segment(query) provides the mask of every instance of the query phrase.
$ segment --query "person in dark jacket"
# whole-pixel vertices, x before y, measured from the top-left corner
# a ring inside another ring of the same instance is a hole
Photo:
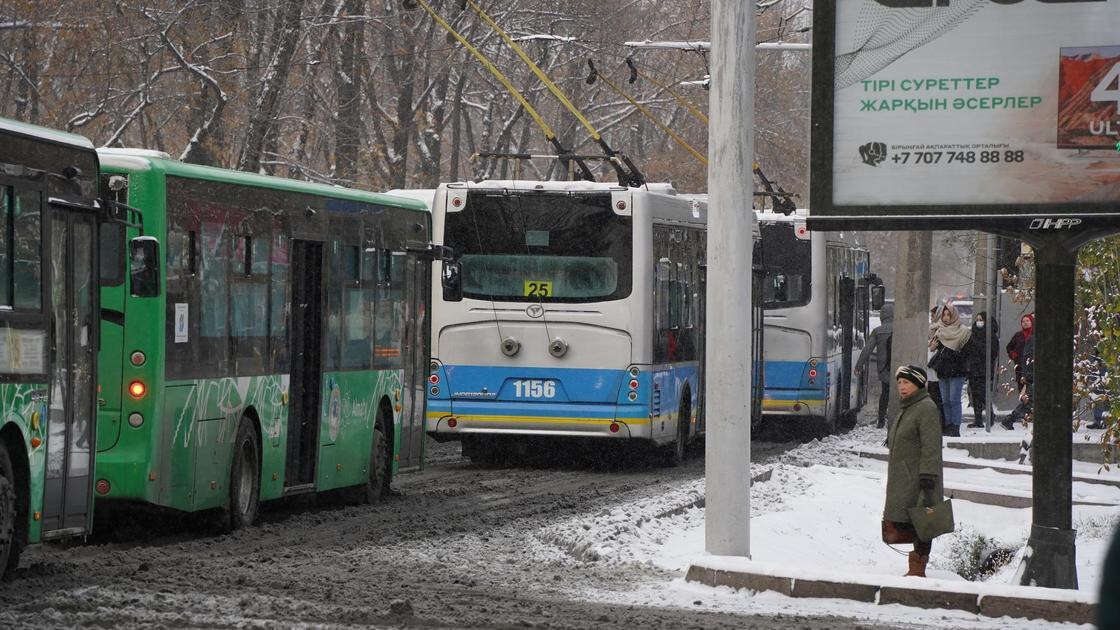
[[[914,549],[909,555],[909,571],[904,575],[924,577],[932,542],[918,539],[907,509],[920,505],[930,505],[943,499],[942,447],[940,417],[926,390],[926,373],[919,366],[901,366],[896,372],[896,386],[901,402],[900,414],[888,430],[888,445],[889,449],[886,494],[882,526],[883,542],[892,543],[914,542]]]
[[[1023,349],[1027,342],[1032,339],[1034,330],[1034,313],[1027,313],[1021,319],[1021,328],[1011,339],[1006,347],[1008,358],[1014,363],[1016,377],[1015,379],[1016,387],[1022,387],[1023,383]]]
[[[990,324],[990,330],[986,311],[980,311],[974,318],[971,328],[967,367],[967,375],[970,403],[974,412],[974,420],[969,426],[975,428],[984,427],[984,413],[987,407],[987,397],[988,379],[994,378],[1000,347],[998,322],[993,320]],[[985,342],[990,334],[990,352],[985,350]],[[990,358],[990,362],[985,374],[985,364]]]
[[[968,372],[967,358],[967,346],[971,337],[971,329],[962,324],[956,308],[949,303],[943,307],[938,323],[931,327],[931,339],[929,347],[935,353],[929,366],[936,371],[939,382],[944,420],[944,435],[959,437],[963,413],[961,397]]]
[[[893,317],[894,305],[886,302],[881,309],[881,325],[873,330],[856,363],[855,371],[858,376],[867,368],[870,359],[874,356],[880,387],[877,427],[882,429],[885,425],[886,415],[891,389],[891,358],[893,330]]]
[[[1002,421],[1001,425],[1008,430],[1013,430],[1015,422],[1028,422],[1033,412],[1034,355],[1034,336],[1028,338],[1022,347],[1019,354],[1022,365],[1021,371],[1022,375],[1019,391],[1019,403],[1009,416]]]

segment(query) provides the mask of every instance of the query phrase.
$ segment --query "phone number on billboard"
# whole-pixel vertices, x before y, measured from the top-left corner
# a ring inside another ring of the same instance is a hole
[[[896,152],[890,159],[893,163],[902,165],[971,164],[1020,163],[1024,161],[1024,150],[982,150],[980,151],[912,151]]]

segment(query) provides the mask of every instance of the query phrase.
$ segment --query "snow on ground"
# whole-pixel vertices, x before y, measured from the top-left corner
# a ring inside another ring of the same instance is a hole
[[[755,484],[751,493],[751,548],[753,560],[831,571],[899,576],[906,571],[908,546],[889,547],[880,541],[880,521],[885,488],[885,463],[852,455],[851,448],[881,445],[884,431],[861,425],[849,433],[802,445],[781,456],[777,465],[769,465],[770,479]],[[710,607],[738,612],[805,613],[817,610],[885,623],[902,622],[936,623],[949,619],[955,627],[999,627],[1007,622],[961,613],[823,600],[792,599],[773,593],[747,594],[686,583],[682,575],[693,560],[704,556],[704,508],[699,505],[705,482],[701,479],[685,482],[669,492],[555,524],[539,533],[538,542],[589,562],[642,565],[671,572],[673,580],[610,593],[599,591],[586,596],[653,605]],[[1029,536],[1031,509],[1012,509],[954,500],[957,531],[934,541],[928,575],[955,581],[976,573],[982,559],[995,549],[1020,550]],[[1099,587],[1101,566],[1111,534],[1120,521],[1120,506],[1074,506],[1080,591],[1095,593]],[[988,470],[946,470],[948,480],[1014,490],[1029,489],[1029,477],[1003,474]],[[993,583],[1010,583],[1017,566],[1017,557],[984,579]],[[1079,485],[1078,490],[1117,499],[1115,487]],[[1015,627],[1051,627],[1044,623],[1034,625],[1015,620]]]

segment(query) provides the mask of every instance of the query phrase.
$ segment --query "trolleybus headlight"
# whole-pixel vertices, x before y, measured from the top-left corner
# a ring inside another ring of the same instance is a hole
[[[144,422],[143,415],[137,412],[132,412],[128,417],[128,422],[131,426],[135,428],[139,428]]]
[[[504,355],[509,357],[513,357],[519,352],[521,345],[519,341],[511,337],[507,337],[501,341],[501,350]]]
[[[635,366],[633,366],[628,369],[629,374],[632,378],[636,378],[639,374],[640,373],[639,369]]]
[[[636,379],[633,379],[629,381],[629,389],[634,390],[638,389],[639,383]]]
[[[557,358],[563,357],[568,350],[569,346],[563,339],[555,338],[549,345],[549,353],[553,356]]]
[[[816,378],[818,373],[816,369],[815,368],[811,368],[808,373],[809,378]]]
[[[440,380],[438,374],[431,374],[428,379],[430,383],[437,386]]]
[[[815,367],[818,363],[817,359],[813,358],[808,361],[808,365],[811,367]]]
[[[144,365],[146,361],[146,357],[144,353],[140,351],[133,351],[130,356],[130,360],[133,365],[138,367]]]
[[[429,367],[431,372],[437,372],[439,368],[439,364],[433,361],[434,362],[431,362]]]
[[[433,396],[438,396],[440,392],[440,388],[434,386],[430,388],[430,394]]]
[[[96,493],[103,495],[108,494],[111,488],[110,484],[107,480],[103,479],[98,479],[95,485]]]
[[[147,389],[146,385],[141,381],[136,380],[130,383],[128,387],[129,394],[135,399],[139,399],[145,396]]]
[[[630,391],[628,395],[628,400],[632,402],[636,401],[638,397],[637,393],[633,391]]]

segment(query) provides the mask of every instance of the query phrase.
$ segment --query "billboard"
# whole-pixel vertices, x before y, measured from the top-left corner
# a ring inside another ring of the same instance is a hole
[[[884,229],[963,228],[1018,230],[1120,226],[1120,0],[841,0],[815,3],[810,228]]]

